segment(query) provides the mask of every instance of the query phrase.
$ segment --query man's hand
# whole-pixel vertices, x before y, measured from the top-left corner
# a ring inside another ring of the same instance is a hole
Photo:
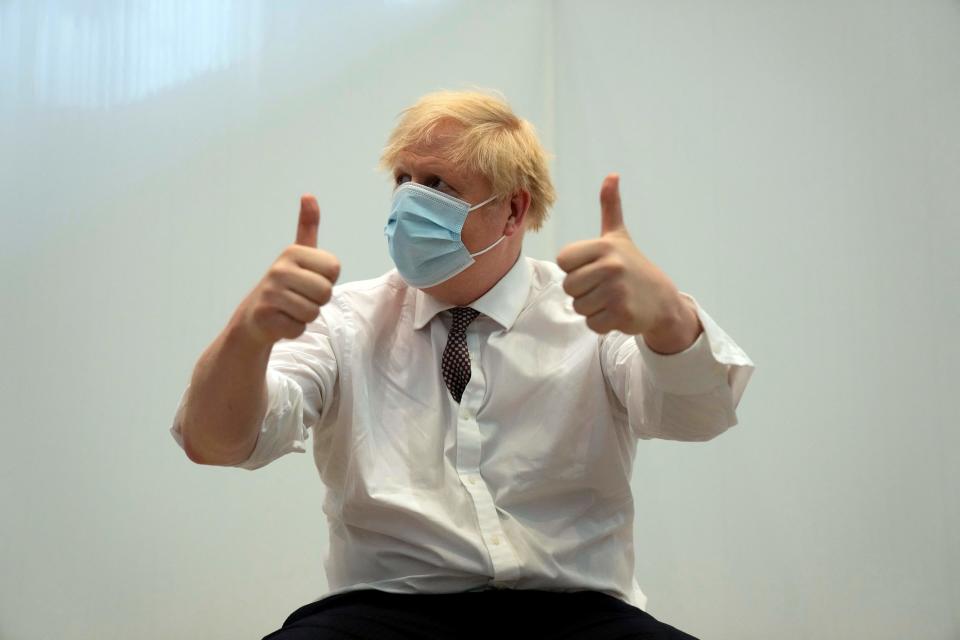
[[[565,247],[557,257],[557,263],[567,274],[563,284],[564,290],[574,298],[573,308],[586,318],[587,325],[598,334],[618,330],[631,335],[644,335],[651,347],[656,349],[650,338],[656,335],[658,344],[665,345],[665,350],[672,352],[686,348],[700,332],[699,321],[693,308],[685,303],[674,283],[638,249],[631,239],[624,224],[619,191],[619,175],[611,174],[605,178],[600,193],[601,215],[601,236],[596,239],[575,242]]]
[[[317,249],[317,242],[320,211],[315,197],[308,194],[301,197],[299,219],[295,244],[288,245],[254,289],[239,306],[231,321],[235,329],[247,340],[258,345],[270,345],[284,338],[296,338],[304,332],[307,324],[318,318],[320,306],[330,301],[333,285],[339,276],[340,264],[336,257],[325,251]]]

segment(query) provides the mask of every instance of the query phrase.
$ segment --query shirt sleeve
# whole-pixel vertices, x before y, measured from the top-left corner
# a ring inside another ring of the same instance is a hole
[[[303,335],[293,340],[282,340],[276,343],[271,352],[266,373],[268,403],[265,416],[260,426],[255,447],[246,460],[229,466],[255,470],[291,452],[305,453],[310,428],[319,424],[324,408],[332,402],[337,380],[337,362],[326,325],[321,316],[309,325]],[[184,444],[180,427],[189,385],[181,396],[170,431],[177,443],[183,448]]]
[[[601,359],[606,379],[626,412],[630,429],[636,437],[643,439],[656,438],[689,441],[702,441],[712,439],[737,423],[736,409],[755,367],[750,358],[716,323],[691,295],[681,292],[695,307],[704,329],[691,346],[682,352],[666,355],[653,351],[641,336],[632,336],[617,332],[608,333],[601,343]]]

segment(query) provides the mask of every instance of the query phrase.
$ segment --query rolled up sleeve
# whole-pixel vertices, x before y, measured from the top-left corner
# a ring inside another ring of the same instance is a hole
[[[648,346],[642,336],[610,335],[605,342],[602,354],[607,381],[626,410],[628,423],[635,436],[644,439],[658,438],[674,440],[697,441],[710,440],[737,423],[736,410],[755,367],[751,359],[690,295],[681,292],[695,307],[704,330],[685,351],[667,355],[655,352]]]
[[[267,408],[259,429],[255,447],[247,459],[229,466],[252,470],[258,469],[291,452],[306,453],[310,429],[319,422],[326,400],[331,399],[335,389],[337,374],[336,359],[324,323],[320,320],[308,326],[308,330],[295,340],[283,340],[274,345],[266,370]],[[181,425],[189,388],[189,384],[181,396],[170,431],[179,446],[184,449]]]

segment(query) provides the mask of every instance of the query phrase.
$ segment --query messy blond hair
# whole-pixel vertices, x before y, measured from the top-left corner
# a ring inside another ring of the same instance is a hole
[[[478,91],[453,91],[443,90],[424,95],[415,104],[401,112],[398,123],[390,135],[380,158],[380,167],[393,172],[400,152],[413,146],[431,143],[436,126],[444,121],[455,121],[466,129],[446,149],[446,156],[458,169],[480,173],[491,182],[494,193],[504,197],[519,188],[527,190],[531,197],[525,225],[532,230],[540,229],[556,197],[547,166],[548,157],[530,123],[516,116],[502,97]]]

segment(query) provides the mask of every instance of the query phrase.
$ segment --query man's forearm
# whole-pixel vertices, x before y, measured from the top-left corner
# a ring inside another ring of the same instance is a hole
[[[683,351],[695,342],[703,329],[693,302],[683,296],[678,295],[676,308],[655,329],[643,334],[643,338],[652,351],[665,355],[669,355]]]
[[[186,453],[191,460],[200,464],[231,465],[247,459],[256,444],[259,426],[265,415],[267,404],[266,371],[272,346],[253,343],[232,326],[228,326],[206,350],[198,360],[187,396],[181,429]]]

